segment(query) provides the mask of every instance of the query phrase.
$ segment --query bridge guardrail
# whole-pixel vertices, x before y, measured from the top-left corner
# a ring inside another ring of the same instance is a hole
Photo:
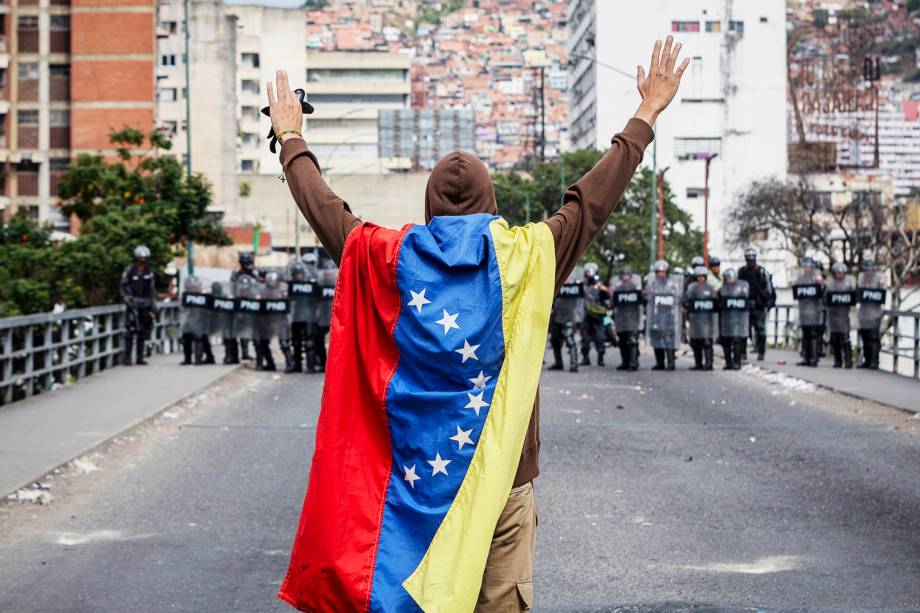
[[[884,310],[881,356],[888,356],[888,360],[882,360],[880,368],[901,375],[920,379],[920,311]],[[767,340],[773,347],[780,348],[798,349],[799,338],[796,307],[792,304],[777,304],[767,315]],[[855,326],[851,334],[855,341],[859,358],[862,354],[862,344]]]
[[[124,337],[125,305],[116,304],[48,313],[41,313],[0,319],[0,406],[70,383],[119,364],[122,356]],[[157,304],[156,320],[147,344],[148,352],[171,353],[178,349],[178,304],[173,302]]]

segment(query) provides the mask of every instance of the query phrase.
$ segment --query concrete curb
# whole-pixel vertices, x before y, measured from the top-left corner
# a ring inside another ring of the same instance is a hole
[[[116,432],[97,442],[92,444],[78,453],[47,470],[32,479],[10,491],[0,491],[0,503],[6,502],[8,496],[20,490],[25,489],[51,475],[57,470],[77,459],[108,445],[115,439],[127,433],[151,422],[170,409],[209,388],[221,382],[244,366],[240,363],[227,372],[203,386],[199,387],[175,400],[161,406],[145,416],[135,420]]]

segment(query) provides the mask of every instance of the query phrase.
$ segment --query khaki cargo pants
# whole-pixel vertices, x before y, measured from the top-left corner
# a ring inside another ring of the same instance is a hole
[[[511,613],[528,610],[532,607],[533,593],[532,581],[535,551],[537,520],[533,484],[531,482],[511,490],[508,501],[497,523],[484,573],[482,585],[475,613]]]

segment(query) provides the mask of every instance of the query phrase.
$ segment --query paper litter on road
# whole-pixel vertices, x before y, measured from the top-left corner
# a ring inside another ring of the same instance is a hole
[[[53,497],[49,492],[41,489],[33,488],[25,488],[17,491],[7,497],[10,500],[22,502],[28,502],[41,505],[46,506],[52,501]]]
[[[84,457],[85,458],[79,458],[73,461],[72,465],[76,472],[80,474],[87,474],[99,470],[99,467],[94,463],[88,459]]]
[[[801,379],[777,372],[770,372],[753,365],[747,365],[742,368],[742,372],[748,375],[754,376],[772,384],[780,386],[787,390],[803,393],[815,393],[819,390],[814,384]]]

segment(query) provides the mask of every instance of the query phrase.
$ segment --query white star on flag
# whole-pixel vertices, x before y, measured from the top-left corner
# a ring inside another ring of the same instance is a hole
[[[410,468],[404,466],[405,475],[404,480],[409,482],[410,486],[414,489],[414,482],[422,478],[416,474],[416,465],[414,465]]]
[[[423,305],[432,303],[425,296],[427,288],[423,288],[421,292],[417,292],[410,290],[410,294],[412,295],[412,300],[408,304],[411,308],[412,306],[416,307],[418,312],[421,313]]]
[[[452,460],[443,460],[438,452],[434,460],[426,460],[432,467],[432,476],[442,472],[446,477],[448,475],[446,467]]]
[[[469,403],[463,408],[470,408],[474,410],[478,417],[481,408],[489,406],[488,403],[483,400],[483,396],[485,392],[484,390],[477,395],[472,394],[474,393],[467,392],[469,400]]]
[[[479,348],[480,345],[470,345],[466,339],[464,341],[464,347],[454,351],[463,355],[462,359],[462,363],[465,363],[469,358],[476,359],[478,362],[478,358],[474,352]]]
[[[449,439],[458,442],[458,449],[462,449],[465,444],[474,444],[470,436],[472,429],[466,430],[462,430],[457,424],[457,434]]]
[[[488,380],[492,378],[491,376],[485,376],[483,371],[480,371],[479,375],[474,378],[470,378],[469,381],[474,384],[474,389],[484,388]]]
[[[443,313],[442,319],[434,322],[444,327],[444,335],[452,328],[460,329],[460,326],[455,322],[459,314],[460,313],[456,313],[451,316],[446,309],[442,309]]]

